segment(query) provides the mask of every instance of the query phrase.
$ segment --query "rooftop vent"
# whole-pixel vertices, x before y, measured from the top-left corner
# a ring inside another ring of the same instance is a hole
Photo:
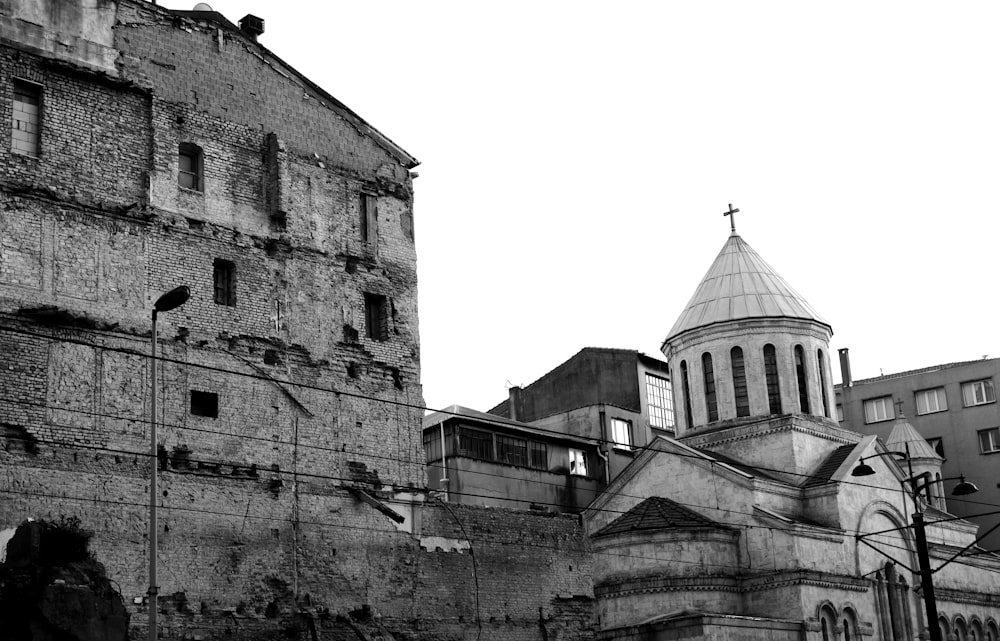
[[[206,3],[199,3],[194,6],[193,11],[205,11],[210,12],[214,11],[211,6]]]
[[[239,21],[240,30],[246,35],[255,41],[260,34],[264,33],[264,21],[262,18],[249,14],[248,14]]]

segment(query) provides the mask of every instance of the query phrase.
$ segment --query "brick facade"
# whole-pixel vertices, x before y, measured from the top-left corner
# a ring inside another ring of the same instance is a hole
[[[159,294],[183,283],[192,291],[188,303],[159,317],[158,412],[160,633],[167,638],[271,638],[280,631],[375,631],[411,639],[471,638],[587,638],[592,609],[587,543],[577,520],[455,506],[449,511],[425,503],[412,183],[415,160],[355,114],[218,16],[172,11],[139,0],[121,0],[72,11],[49,2],[0,2],[0,369],[0,531],[29,518],[77,516],[95,533],[92,546],[132,610],[134,636],[146,626],[150,311]],[[36,86],[41,97],[40,147],[36,156],[12,151],[13,79]],[[361,488],[407,518],[398,526],[346,488]],[[180,186],[181,151],[191,152],[199,175],[194,188]],[[228,296],[219,302],[215,274],[220,263],[229,266]],[[192,391],[216,401],[215,407],[192,407]],[[366,309],[366,299],[382,301],[378,310]]]

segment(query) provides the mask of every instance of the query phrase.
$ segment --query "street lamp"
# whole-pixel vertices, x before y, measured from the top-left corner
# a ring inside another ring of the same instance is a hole
[[[157,513],[156,509],[157,489],[157,468],[158,462],[156,409],[157,387],[156,369],[157,321],[158,312],[167,312],[183,305],[190,298],[190,289],[186,286],[179,286],[163,294],[155,301],[151,314],[152,327],[151,360],[150,464],[151,468],[149,514],[149,584],[148,595],[149,629],[148,637],[150,641],[157,641],[157,596],[158,592],[156,564],[157,536]]]
[[[891,451],[877,454],[868,457],[892,456],[897,460],[907,460],[910,476],[906,480],[910,485],[910,489],[914,503],[914,512],[912,516],[912,524],[914,531],[922,588],[931,641],[942,641],[932,577],[933,571],[930,567],[930,562],[925,530],[924,516],[920,506],[919,498],[920,492],[939,480],[931,478],[927,472],[914,478],[911,459],[908,453]],[[939,481],[960,479],[960,483],[954,488],[952,494],[956,496],[965,496],[979,491],[974,484],[966,482],[964,476],[950,477]],[[876,473],[874,469],[865,463],[863,456],[859,463],[852,471],[852,476],[869,476]],[[957,554],[938,569],[956,559]],[[927,477],[922,483],[918,480],[923,476]]]

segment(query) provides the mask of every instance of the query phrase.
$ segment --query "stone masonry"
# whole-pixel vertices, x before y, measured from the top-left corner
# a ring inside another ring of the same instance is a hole
[[[478,633],[501,639],[587,638],[593,607],[586,539],[576,519],[430,504],[425,501],[412,176],[415,159],[217,13],[169,10],[140,0],[46,1],[0,0],[0,456],[0,530],[27,519],[76,516],[95,533],[92,548],[132,609],[133,637],[146,626],[149,447],[150,310],[158,295],[183,283],[192,291],[188,303],[159,317],[158,405],[160,635],[166,638],[272,638],[276,632],[333,636],[338,625],[414,639],[475,638]],[[39,98],[38,154],[11,150],[16,90]],[[406,518],[399,525],[371,504],[378,502]]]

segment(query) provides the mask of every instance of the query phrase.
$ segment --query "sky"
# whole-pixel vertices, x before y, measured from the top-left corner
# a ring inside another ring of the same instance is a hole
[[[999,3],[666,1],[512,0],[500,3],[464,0],[322,2],[311,0],[214,0],[208,3],[235,23],[249,12],[266,20],[260,42],[420,160],[414,204],[418,265],[422,381],[426,406],[435,409],[457,404],[485,411],[506,398],[511,385],[528,385],[586,346],[635,349],[661,358],[660,345],[729,235],[728,204],[739,208],[738,233],[834,327],[831,350],[849,347],[854,380],[949,362],[1000,356],[998,269],[1000,146]],[[160,0],[172,9],[191,9],[195,5]]]

